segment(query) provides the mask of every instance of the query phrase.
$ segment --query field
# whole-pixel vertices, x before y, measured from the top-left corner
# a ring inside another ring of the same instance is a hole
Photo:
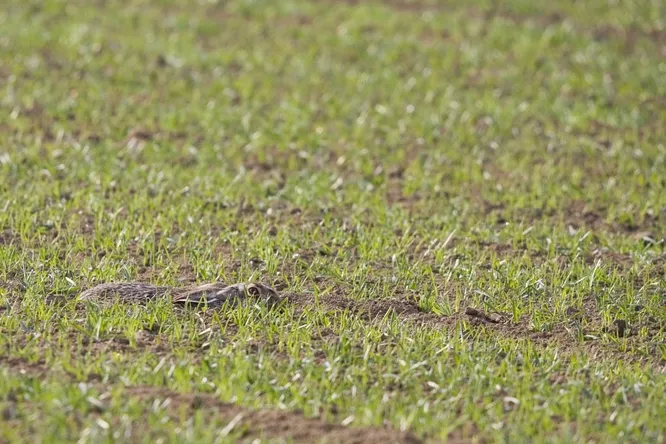
[[[8,0],[0,12],[0,442],[446,442],[665,442],[666,430],[666,3],[647,0],[533,1],[310,1]],[[181,310],[162,300],[145,305],[80,303],[77,294],[101,282],[139,281],[172,286],[197,283],[260,281],[276,287],[287,301],[275,310],[258,303],[213,310]]]

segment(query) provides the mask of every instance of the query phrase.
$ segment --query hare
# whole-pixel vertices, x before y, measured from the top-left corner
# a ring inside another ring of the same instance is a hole
[[[230,285],[226,285],[222,283],[212,283],[195,286],[179,287],[156,286],[148,283],[132,282],[116,282],[101,284],[85,291],[80,294],[79,300],[100,303],[109,303],[115,300],[137,304],[144,304],[151,300],[161,298],[170,298],[173,303],[178,305],[193,306],[203,305],[212,308],[217,308],[226,303],[234,304],[244,300],[250,299],[265,303],[271,307],[282,302],[281,298],[273,288],[261,283],[241,283]]]

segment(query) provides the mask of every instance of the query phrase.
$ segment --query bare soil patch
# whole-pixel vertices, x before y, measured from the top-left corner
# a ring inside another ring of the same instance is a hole
[[[555,347],[563,357],[582,353],[592,360],[617,359],[666,367],[666,363],[661,354],[659,341],[651,341],[651,337],[659,335],[664,327],[655,317],[637,316],[631,319],[617,319],[608,325],[604,323],[595,299],[591,296],[585,299],[580,308],[568,308],[565,321],[536,329],[529,315],[515,321],[509,313],[488,312],[481,307],[469,305],[449,317],[426,311],[415,301],[406,296],[389,299],[355,300],[346,296],[343,289],[320,297],[318,304],[312,295],[284,294],[286,303],[295,305],[298,311],[317,305],[323,310],[332,313],[347,312],[366,322],[374,322],[389,316],[395,316],[406,323],[429,328],[456,330],[468,335],[485,335],[517,341],[526,340],[542,347]],[[130,340],[124,337],[83,338],[84,349],[79,350],[80,334],[73,332],[69,333],[73,353],[83,352],[98,356],[113,351],[124,353],[141,353],[149,351],[157,356],[169,355],[175,345],[196,351],[208,340],[204,336],[192,342],[187,339],[182,344],[172,344],[159,333],[159,326],[148,326]],[[217,330],[211,321],[211,313],[203,313],[200,318],[202,323],[201,330]],[[228,318],[224,335],[232,337],[237,329],[232,320]],[[33,340],[29,334],[15,336],[16,344]],[[259,338],[258,346],[271,347]],[[643,307],[636,307],[637,314]],[[623,351],[621,344],[627,347]],[[84,310],[83,306],[76,310]]]
[[[396,299],[356,301],[341,294],[330,294],[319,302],[332,311],[348,311],[367,321],[375,321],[392,314],[408,323],[434,328],[459,329],[468,334],[483,333],[510,340],[528,340],[541,347],[555,347],[561,356],[571,356],[581,353],[591,360],[619,359],[666,368],[666,362],[659,352],[657,343],[648,344],[650,355],[643,355],[632,352],[631,349],[645,344],[645,340],[638,338],[637,333],[642,327],[656,333],[662,328],[656,320],[650,319],[631,325],[625,320],[620,319],[608,326],[603,325],[594,301],[590,299],[585,302],[580,310],[570,310],[568,323],[553,324],[549,330],[541,331],[535,330],[529,318],[523,317],[514,323],[508,313],[487,312],[480,308],[469,306],[452,316],[442,316],[422,311],[414,302]],[[608,343],[601,341],[604,334],[615,340],[624,340],[627,345],[627,351],[622,351]],[[311,304],[315,302],[310,298],[299,298],[298,304]],[[577,331],[583,339],[579,340]]]
[[[48,366],[40,361],[36,362],[31,362],[24,359],[4,356],[0,356],[0,363],[2,368],[6,368],[12,373],[34,377],[41,377],[47,375],[51,370]]]
[[[647,39],[656,44],[663,44],[662,56],[666,57],[666,33],[663,29],[653,28],[645,29],[635,25],[626,28],[612,25],[599,25],[591,27],[587,27],[575,22],[575,18],[570,17],[558,12],[552,12],[539,15],[528,13],[520,13],[503,6],[495,5],[491,10],[485,10],[472,6],[466,8],[467,14],[471,17],[483,18],[486,22],[496,19],[504,20],[519,25],[531,24],[544,29],[550,26],[559,24],[567,20],[571,21],[579,32],[583,32],[598,41],[618,40],[623,42],[627,52],[633,51],[638,40],[642,38]],[[451,11],[456,7],[442,2],[436,4],[425,1],[393,0],[379,0],[372,2],[357,0],[318,0],[327,2],[342,3],[350,5],[356,5],[372,3],[386,5],[399,11],[417,13],[428,11]]]
[[[215,396],[201,393],[193,394],[179,393],[164,388],[148,387],[133,387],[128,391],[131,396],[148,400],[146,401],[171,399],[170,409],[176,412],[184,408],[188,411],[203,409],[216,415],[217,418],[225,418],[237,424],[235,427],[243,429],[243,439],[250,440],[261,436],[273,439],[289,439],[295,442],[323,442],[368,443],[417,443],[421,441],[411,434],[380,427],[348,427],[323,421],[315,418],[309,418],[298,412],[267,410],[251,410],[232,404],[220,402]]]
[[[228,421],[226,428],[227,433],[237,430],[242,432],[242,439],[249,442],[257,438],[286,439],[296,442],[321,442],[374,443],[380,444],[393,443],[420,443],[420,439],[410,433],[397,431],[386,427],[350,427],[324,421],[320,419],[307,417],[300,412],[271,410],[267,409],[254,410],[221,401],[214,395],[205,393],[181,393],[163,387],[141,386],[131,386],[124,389],[129,397],[143,401],[149,406],[158,401],[163,405],[167,405],[168,411],[173,420],[179,420],[184,411],[189,418],[196,410],[203,410],[214,421]],[[0,357],[0,364],[12,373],[42,378],[48,376],[55,376],[53,371],[44,364],[38,363],[31,363],[19,358]],[[100,392],[109,392],[108,386],[96,383],[91,386]],[[100,411],[105,408],[104,403],[100,401]]]

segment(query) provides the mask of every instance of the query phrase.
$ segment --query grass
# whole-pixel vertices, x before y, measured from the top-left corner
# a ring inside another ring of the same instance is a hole
[[[660,2],[552,2],[542,8],[530,2],[431,2],[235,1],[224,2],[11,0],[0,13],[0,116],[0,435],[3,441],[233,441],[240,439],[307,441],[326,438],[310,417],[338,425],[332,438],[385,441],[389,439],[585,442],[665,440],[666,283],[666,144],[666,11]],[[82,289],[113,280],[139,280],[168,285],[197,282],[258,280],[278,286],[291,300],[279,311],[256,305],[185,314],[162,302],[146,306],[83,307],[74,296]],[[502,315],[499,324],[464,314],[468,307]]]

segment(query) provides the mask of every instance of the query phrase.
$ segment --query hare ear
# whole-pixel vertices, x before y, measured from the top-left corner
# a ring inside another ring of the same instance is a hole
[[[242,291],[236,285],[232,285],[221,289],[213,293],[208,296],[209,302],[212,299],[217,302],[222,303],[228,300],[233,300],[242,296]]]
[[[208,289],[198,289],[182,294],[174,298],[173,303],[190,304],[199,304],[204,303],[209,304],[213,303],[217,301],[217,293],[212,292]]]

